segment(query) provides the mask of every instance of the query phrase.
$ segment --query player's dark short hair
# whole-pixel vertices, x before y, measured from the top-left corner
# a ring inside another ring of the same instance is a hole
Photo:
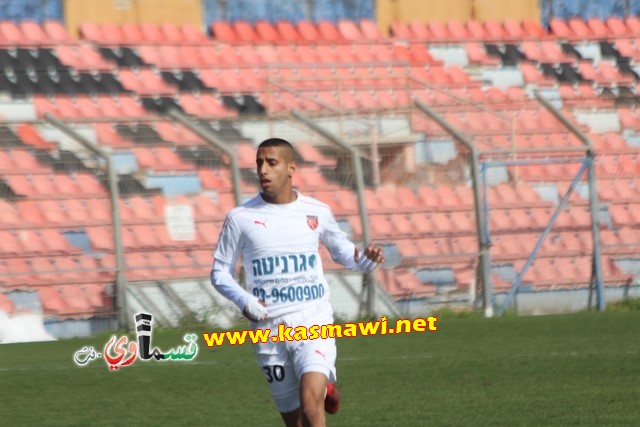
[[[258,147],[258,149],[262,148],[275,147],[287,147],[291,155],[290,160],[295,160],[295,151],[291,143],[284,139],[280,138],[270,138],[263,141]]]

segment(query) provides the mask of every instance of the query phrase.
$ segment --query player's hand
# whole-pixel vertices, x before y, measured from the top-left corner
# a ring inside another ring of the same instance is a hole
[[[384,262],[384,258],[383,249],[373,244],[369,244],[363,252],[364,256],[360,256],[360,251],[356,248],[354,254],[354,261],[355,261],[359,271],[366,273],[369,273],[375,270],[380,264]]]
[[[363,252],[365,257],[375,263],[379,264],[383,263],[385,259],[384,256],[384,252],[382,248],[374,244],[369,244]],[[354,259],[357,264],[360,259],[360,254],[358,249],[356,246],[355,250]]]
[[[266,305],[264,302],[255,297],[251,297],[248,301],[245,306],[242,313],[245,317],[251,321],[256,322],[262,320],[266,320],[268,317],[267,311],[265,307]]]

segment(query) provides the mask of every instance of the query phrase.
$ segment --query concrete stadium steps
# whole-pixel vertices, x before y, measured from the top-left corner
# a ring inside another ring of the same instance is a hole
[[[223,327],[229,327],[237,321],[239,315],[234,305],[216,293],[211,285],[200,281],[180,281],[170,282],[159,282],[151,281],[143,283],[131,284],[127,289],[127,301],[129,313],[133,315],[139,312],[146,312],[152,314],[157,325],[162,326],[178,326],[182,320],[188,322],[190,318],[194,318],[198,321],[210,322]]]

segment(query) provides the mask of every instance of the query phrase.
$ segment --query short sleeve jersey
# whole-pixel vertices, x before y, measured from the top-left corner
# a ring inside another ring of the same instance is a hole
[[[318,251],[320,241],[326,246],[332,255],[346,251],[354,252],[354,246],[339,227],[329,207],[316,199],[297,193],[297,200],[287,204],[273,204],[265,202],[259,195],[229,212],[221,231],[214,258],[233,265],[242,254],[248,291],[266,303],[269,318],[273,318],[302,310],[329,298],[329,288],[324,275],[321,259]]]

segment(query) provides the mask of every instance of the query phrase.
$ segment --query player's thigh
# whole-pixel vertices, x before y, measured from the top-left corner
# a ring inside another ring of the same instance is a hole
[[[335,365],[336,361],[337,351],[335,343],[335,339],[331,338],[322,339],[317,339],[297,342],[295,350],[290,353],[293,365],[297,378],[300,380],[305,373],[314,372],[318,372],[324,374],[327,378],[327,382],[335,382],[337,378]]]
[[[289,352],[298,378],[300,379],[305,373],[312,372],[318,372],[324,374],[329,382],[336,382],[336,371],[335,366],[337,351],[334,338],[328,338],[316,337],[318,338],[297,341],[289,344]],[[333,323],[333,313],[330,304],[319,304],[315,309],[303,314],[300,319],[297,319],[300,325],[310,328],[317,325],[329,325]]]
[[[257,359],[258,365],[264,377],[268,384],[272,397],[280,413],[287,413],[293,411],[300,407],[299,394],[299,382],[293,364],[286,351],[285,346],[280,343],[269,343],[269,345],[260,344],[256,350]]]

